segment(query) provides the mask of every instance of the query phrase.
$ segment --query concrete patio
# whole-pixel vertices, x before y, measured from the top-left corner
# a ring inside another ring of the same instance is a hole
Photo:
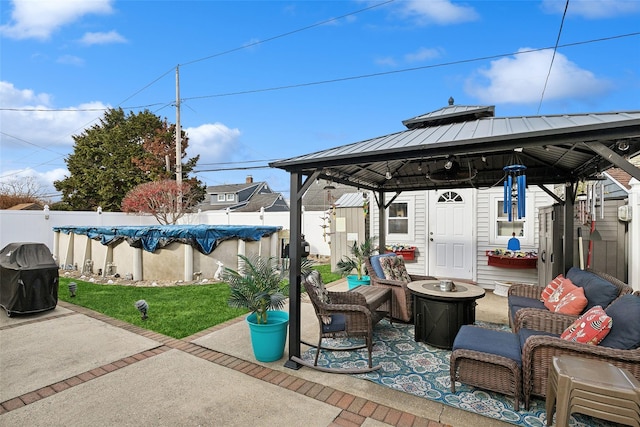
[[[492,419],[400,392],[349,376],[324,373],[307,368],[293,370],[283,367],[285,359],[271,363],[256,362],[251,351],[248,330],[242,317],[181,340],[155,333],[61,301],[56,309],[39,315],[8,318],[3,312],[0,316],[0,425],[56,426],[117,425],[240,426],[257,423],[268,425],[351,426],[395,425],[400,426],[491,426],[508,425]],[[489,292],[478,301],[477,320],[506,323],[506,299]],[[304,340],[314,342],[317,338],[317,322],[310,304],[302,303],[302,334]],[[347,289],[343,281],[334,284],[333,290]]]

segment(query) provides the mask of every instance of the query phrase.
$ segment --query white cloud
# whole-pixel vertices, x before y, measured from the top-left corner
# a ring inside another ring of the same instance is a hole
[[[476,11],[471,7],[458,4],[454,4],[448,0],[431,0],[427,1],[421,0],[402,1],[400,4],[403,8],[403,14],[416,18],[419,24],[424,24],[433,23],[442,25],[473,21],[479,18]]]
[[[378,65],[395,67],[397,64],[396,60],[392,57],[378,57],[380,58],[376,58],[374,62]]]
[[[11,14],[11,23],[0,26],[0,33],[8,37],[16,39],[25,39],[32,38],[44,40],[48,39],[54,31],[65,25],[69,24],[88,14],[111,14],[113,0],[13,0],[13,10]]]
[[[45,93],[37,94],[32,90],[28,89],[22,89],[22,90],[15,88],[13,84],[5,81],[0,81],[0,104],[7,108],[15,108],[31,104],[46,106],[50,105],[50,95]]]
[[[58,58],[56,62],[62,64],[78,66],[83,66],[85,62],[82,58],[72,55],[63,55]]]
[[[189,138],[188,157],[193,157],[200,154],[200,159],[198,164],[210,163],[230,160],[234,153],[238,151],[238,140],[241,133],[239,129],[232,129],[220,123],[206,124],[194,127],[184,129]]]
[[[467,93],[488,104],[504,103],[521,104],[527,104],[539,102],[542,94],[553,52],[548,50],[518,54],[512,57],[491,61],[491,66],[487,69],[479,69],[475,75],[467,80],[465,89]],[[553,65],[544,95],[544,100],[554,100],[571,98],[578,99],[589,99],[600,95],[609,89],[611,83],[605,80],[597,78],[592,72],[581,68],[560,53],[556,53]],[[531,49],[523,48],[518,52],[525,52]]]
[[[631,13],[635,13],[640,11],[640,2],[633,0],[572,0],[569,5],[567,12],[569,16],[574,15],[581,16],[590,19],[608,18],[610,17],[624,15]],[[564,11],[565,3],[557,0],[543,0],[542,6],[545,11],[549,13],[555,13],[562,14]]]
[[[100,102],[91,102],[63,108],[66,111],[57,111],[52,105],[52,96],[45,93],[37,93],[30,89],[19,89],[9,82],[0,81],[0,104],[5,108],[12,108],[17,111],[0,110],[0,120],[3,132],[0,136],[0,141],[4,147],[14,147],[26,144],[44,149],[53,146],[73,146],[71,135],[78,134],[89,125],[104,115],[104,109],[110,107]]]
[[[106,44],[119,43],[125,43],[127,42],[126,38],[120,35],[117,31],[113,30],[109,32],[91,32],[85,33],[80,42],[86,45]]]
[[[439,57],[441,54],[440,50],[435,48],[425,48],[423,47],[412,53],[405,54],[405,58],[406,62],[411,63],[418,62],[422,62]]]

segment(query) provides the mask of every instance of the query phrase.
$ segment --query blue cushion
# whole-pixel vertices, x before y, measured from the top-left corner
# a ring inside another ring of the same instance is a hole
[[[583,313],[587,311],[591,308],[597,305],[606,308],[618,295],[618,288],[606,280],[591,272],[582,270],[576,267],[572,267],[567,273],[566,277],[570,279],[575,285],[583,288],[586,297],[588,301]]]
[[[323,323],[322,327],[323,333],[340,332],[345,331],[346,327],[346,316],[343,314],[331,314],[331,323],[327,325]]]
[[[605,309],[606,314],[612,318],[612,323],[611,330],[599,345],[619,349],[634,349],[640,347],[640,297],[629,294],[622,296]]]
[[[505,357],[515,361],[520,367],[522,363],[521,354],[521,349],[518,336],[510,332],[494,330],[471,325],[463,325],[460,329],[454,340],[452,350],[463,349],[471,350]]]
[[[395,256],[397,255],[394,253],[388,253],[384,254],[376,255],[369,258],[373,269],[377,277],[384,279],[385,275],[379,261],[380,257]]]
[[[547,336],[560,337],[560,335],[559,334],[555,334],[543,331],[538,331],[530,329],[523,328],[518,331],[518,335],[520,343],[521,348],[523,348],[526,341],[530,336],[535,335],[543,335]]]
[[[512,321],[515,320],[515,315],[518,310],[524,308],[534,308],[543,309],[547,310],[543,302],[537,299],[521,296],[513,295],[508,297],[509,314],[510,314]]]

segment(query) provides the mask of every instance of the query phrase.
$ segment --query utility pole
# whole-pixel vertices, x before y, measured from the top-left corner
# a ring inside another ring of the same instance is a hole
[[[179,72],[179,64],[176,67],[176,181],[178,189],[177,208],[177,213],[180,213],[182,209],[182,168],[181,159],[182,155],[181,144],[181,135],[180,112],[180,95]]]

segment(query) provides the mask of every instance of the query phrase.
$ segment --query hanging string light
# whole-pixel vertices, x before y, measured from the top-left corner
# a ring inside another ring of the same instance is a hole
[[[504,185],[504,194],[503,213],[507,214],[509,222],[513,221],[514,212],[513,206],[515,201],[517,218],[521,219],[525,217],[526,207],[526,166],[520,164],[516,161],[512,164],[508,165],[503,168],[506,174]]]

